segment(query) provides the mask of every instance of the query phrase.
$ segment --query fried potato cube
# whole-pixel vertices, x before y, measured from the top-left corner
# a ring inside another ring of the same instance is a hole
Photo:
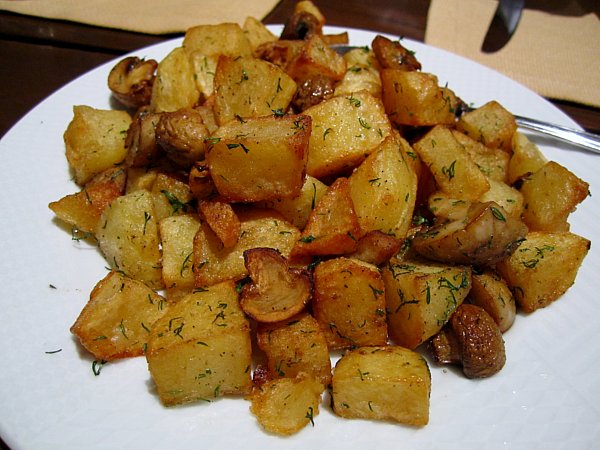
[[[207,151],[206,160],[212,179],[223,201],[234,202],[252,202],[297,196],[302,189],[308,153],[311,128],[311,118],[304,115],[291,115],[282,117],[273,117],[249,118],[242,121],[232,121],[222,126],[214,134],[213,143]]]
[[[193,198],[192,194],[187,183],[177,175],[165,173],[159,173],[156,178],[152,186],[152,193],[154,204],[156,219],[159,221],[169,216],[191,213],[195,211],[191,205]]]
[[[529,233],[518,249],[510,256],[496,265],[499,273],[506,281],[513,293],[516,301],[523,311],[530,313],[540,308],[545,307],[563,295],[574,282],[581,263],[589,251],[591,243],[588,239],[569,232],[558,232],[554,233],[533,231]]]
[[[298,229],[288,222],[276,211],[260,209],[243,210],[239,209],[236,213],[240,221],[241,229],[237,244],[232,248],[225,248],[219,239],[206,223],[203,223],[194,239],[194,260],[195,286],[199,288],[211,285],[229,279],[239,280],[248,274],[244,264],[243,254],[245,250],[258,247],[267,247],[277,249],[284,257],[289,257],[293,244],[301,237]]]
[[[314,273],[314,296],[312,305],[314,316],[321,326],[330,349],[340,349],[372,345],[387,345],[387,333],[385,297],[385,288],[383,280],[378,268],[365,262],[342,257],[322,262],[316,266]]]
[[[187,289],[192,290],[194,286],[193,260],[193,246],[194,238],[200,226],[200,219],[195,215],[189,214],[172,216],[162,219],[159,223],[159,231],[162,244],[162,275],[164,283],[167,289]]]
[[[468,302],[481,307],[486,311],[498,326],[501,332],[507,331],[512,325],[515,319],[516,313],[516,304],[513,296],[505,281],[494,271],[490,269],[486,269],[483,273],[472,273],[472,286],[467,298]]]
[[[241,229],[241,224],[231,204],[218,201],[207,201],[200,202],[199,209],[209,226],[218,237],[225,248],[233,248],[238,241]]]
[[[102,213],[110,202],[124,193],[126,180],[126,170],[120,167],[115,167],[102,172],[89,181],[81,191],[64,197],[59,200],[52,202],[48,205],[58,218],[73,227],[73,232],[79,237],[85,237],[94,234]]]
[[[513,135],[512,146],[512,154],[510,158],[507,170],[507,183],[512,184],[521,178],[540,169],[548,162],[546,158],[534,142],[528,139],[526,135],[518,131]]]
[[[96,109],[88,106],[79,105],[73,107],[73,117],[63,135],[66,148],[66,157],[70,167],[74,173],[76,183],[82,186],[98,174],[122,162],[126,157],[125,138],[131,122],[131,117],[126,111]]]
[[[137,191],[120,197],[112,201],[104,211],[97,226],[95,233],[100,248],[111,268],[122,271],[127,275],[148,285],[153,288],[159,289],[163,287],[160,242],[157,223],[152,196],[148,191]]]
[[[125,191],[128,194],[140,190],[151,191],[154,183],[161,170],[157,168],[153,168],[127,167],[127,181]]]
[[[491,101],[478,108],[462,115],[457,123],[457,129],[488,147],[501,149],[510,153],[512,150],[512,140],[517,128],[516,122],[514,116],[496,101]]]
[[[360,164],[391,132],[391,125],[386,115],[380,100],[366,92],[358,92],[346,97],[333,97],[307,109],[303,112],[312,118],[312,131],[308,158],[307,173],[317,178],[334,175]]]
[[[334,96],[350,96],[356,92],[365,91],[376,97],[381,97],[381,80],[378,68],[378,64],[371,50],[367,48],[349,50],[343,57],[346,61],[347,69],[343,78],[335,87]]]
[[[262,22],[254,17],[248,16],[243,23],[242,29],[253,51],[263,43],[276,41],[278,39],[276,35],[271,32]]]
[[[252,282],[244,285],[241,291],[240,304],[245,313],[257,321],[271,323],[286,320],[303,310],[311,298],[312,294],[312,282],[307,270],[300,268],[290,268],[287,259],[276,250],[271,248],[258,247],[244,251],[244,263]]]
[[[438,191],[431,194],[428,199],[428,208],[434,215],[436,219],[436,222],[453,221],[460,220],[466,217],[469,209],[473,203],[473,202],[462,199],[458,199],[442,191]]]
[[[104,278],[98,282],[90,294],[90,298],[70,330],[79,340],[83,346],[99,361],[109,361],[121,358],[140,356],[144,354],[151,326],[164,314],[166,307],[165,299],[143,283],[128,277],[116,271],[112,271]]]
[[[146,353],[148,367],[157,389],[161,402],[168,406],[199,400],[208,400],[230,394],[249,394],[252,386],[251,375],[251,349],[250,326],[238,304],[238,296],[234,282],[224,282],[207,288],[198,289],[169,306],[164,316],[152,327]]]
[[[509,162],[511,158],[510,154],[500,149],[487,147],[467,135],[456,130],[451,130],[457,141],[463,146],[473,161],[488,178],[497,181],[506,182]]]
[[[479,169],[462,145],[458,142],[450,130],[443,126],[435,126],[425,136],[415,143],[413,147],[430,170],[439,188],[455,198],[470,200],[478,200],[489,188],[489,183],[486,177]]]
[[[324,42],[322,37],[317,34],[314,34],[304,41],[301,49],[294,59],[287,64],[286,71],[295,81],[299,83],[304,80],[310,79],[319,76],[328,78],[332,80],[341,80],[346,72],[346,63],[342,56],[338,54]]]
[[[292,250],[292,256],[321,255],[338,255],[352,252],[356,249],[358,240],[363,235],[356,215],[350,194],[349,184],[347,178],[338,178],[329,188],[311,212],[306,226],[302,232],[300,239],[296,242]]]
[[[192,69],[196,87],[201,96],[201,100],[210,98],[214,93],[214,81],[217,69],[219,59],[219,55],[207,55],[200,51],[193,51],[188,54],[189,59]]]
[[[289,198],[279,198],[271,201],[259,202],[259,207],[272,208],[279,212],[289,221],[298,228],[302,229],[306,226],[310,214],[329,187],[319,180],[309,175],[306,175],[300,194],[297,196]]]
[[[407,142],[399,136],[392,134],[386,138],[376,150],[367,157],[348,179],[353,203],[361,229],[365,232],[377,230],[401,238],[405,237],[411,224],[417,195],[417,176],[413,169],[412,165],[407,162],[407,152],[412,150]]]
[[[531,231],[569,231],[568,217],[589,194],[589,184],[579,178],[565,167],[551,160],[537,171],[523,179],[520,191],[524,198],[525,206],[523,213],[523,219]]]
[[[331,363],[328,346],[324,334],[315,318],[305,311],[288,320],[270,324],[262,323],[257,326],[257,341],[259,348],[266,354],[269,378],[294,378],[304,373],[319,381],[324,385],[328,385],[331,380]]]
[[[390,420],[414,426],[425,426],[429,420],[429,400],[431,388],[431,377],[427,363],[421,355],[408,349],[397,346],[364,347],[349,351],[337,363],[334,369],[332,384],[332,400],[334,412],[341,417],[380,420]]]
[[[385,109],[391,121],[398,125],[423,126],[431,126],[441,124],[453,124],[455,120],[455,112],[458,102],[457,98],[451,90],[438,86],[438,79],[435,75],[418,71],[407,71],[399,69],[383,69],[381,73],[382,87],[382,96]]]
[[[410,349],[414,349],[439,331],[448,320],[457,307],[463,302],[471,287],[471,266],[446,266],[433,263],[408,262],[393,258],[383,269],[383,279],[385,284],[388,331],[391,338],[397,344]]]
[[[191,108],[198,102],[200,94],[194,79],[194,68],[185,50],[181,47],[177,47],[170,52],[164,59],[159,62],[156,73],[156,77],[153,86],[150,108],[155,112],[164,112],[175,111],[182,108]]]
[[[187,29],[183,41],[183,47],[188,54],[198,51],[207,56],[219,55],[223,55],[235,57],[242,56],[252,56],[252,50],[246,35],[238,23],[221,23],[219,24],[199,25]]]
[[[218,62],[214,83],[215,97],[214,110],[218,125],[223,125],[228,122],[235,119],[242,121],[246,118],[253,117],[267,116],[287,111],[297,88],[295,81],[279,67],[269,62],[251,57],[234,58],[221,55]]]
[[[250,397],[251,403],[251,411],[256,417],[262,427],[269,432],[281,435],[293,435],[310,423],[314,424],[314,418],[318,415],[323,387],[320,382],[304,374],[295,378],[281,378],[269,381],[259,386],[254,388]]]

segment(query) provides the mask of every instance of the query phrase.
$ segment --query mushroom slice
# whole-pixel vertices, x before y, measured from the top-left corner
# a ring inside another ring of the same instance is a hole
[[[290,268],[285,257],[275,249],[269,248],[255,248],[244,251],[244,262],[252,282],[242,287],[240,302],[242,309],[250,316],[259,322],[271,323],[285,320],[302,311],[312,296],[312,282],[308,273],[305,269],[295,268]]]
[[[147,111],[146,108],[141,108],[135,115],[129,128],[125,140],[125,145],[127,152],[125,161],[128,166],[133,167],[146,167],[158,159],[163,153],[156,140],[155,129],[157,123],[160,117],[160,114]]]
[[[408,71],[416,71],[421,70],[421,64],[416,58],[413,52],[407,49],[397,41],[393,41],[383,36],[379,35],[375,37],[372,43],[373,52],[374,52],[380,65],[384,68],[398,69]]]
[[[526,226],[521,220],[506,213],[503,208],[494,202],[475,203],[470,206],[465,217],[437,225],[417,234],[412,242],[412,247],[421,255],[437,261],[459,264],[470,264],[478,266],[490,266],[513,253],[523,240],[528,231]]]
[[[501,331],[488,313],[482,308],[475,305],[462,303],[454,312],[449,322],[440,333],[429,342],[435,361],[442,364],[461,364],[465,375],[469,378],[482,378],[491,376],[501,370],[506,360],[504,343]]]
[[[117,100],[126,106],[136,108],[150,104],[150,102],[155,74],[158,63],[153,59],[146,60],[135,57],[127,57],[116,64],[108,75],[108,86]]]
[[[176,111],[162,113],[156,125],[155,129],[156,139],[158,143],[165,151],[168,158],[180,166],[187,168],[191,167],[196,161],[203,159],[206,147],[206,140],[210,134],[204,123],[201,113],[191,108],[183,108]]]

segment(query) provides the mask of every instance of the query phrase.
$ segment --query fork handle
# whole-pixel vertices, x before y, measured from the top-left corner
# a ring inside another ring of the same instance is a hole
[[[600,154],[600,135],[578,130],[573,128],[566,127],[539,121],[529,118],[519,116],[515,116],[516,121],[518,126],[522,128],[553,136],[555,138],[580,147],[594,153]]]

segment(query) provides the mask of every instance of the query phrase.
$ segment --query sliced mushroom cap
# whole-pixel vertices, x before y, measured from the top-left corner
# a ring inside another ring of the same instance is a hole
[[[372,41],[372,48],[382,68],[398,69],[408,71],[416,71],[421,70],[421,64],[416,58],[413,52],[405,48],[400,42],[391,40],[383,36],[379,35]]]
[[[322,34],[322,27],[319,19],[309,12],[300,11],[293,14],[286,23],[279,39],[288,40],[304,40],[315,34]]]
[[[302,311],[311,298],[312,294],[312,282],[306,269],[290,268],[286,259],[277,250],[270,248],[255,248],[244,251],[244,262],[252,282],[243,286],[240,298],[240,304],[244,312],[259,322],[271,323],[285,320]]]
[[[109,74],[108,81],[108,86],[117,100],[126,106],[134,108],[138,108],[149,104],[151,99],[152,88],[158,63],[153,59],[146,60],[135,57],[127,57],[116,64]]]
[[[443,330],[430,341],[430,346],[435,360],[442,364],[461,364],[465,375],[469,378],[482,378],[491,376],[501,370],[506,361],[504,341],[500,330],[494,321],[484,309],[475,305],[462,303],[456,310],[451,317],[449,322]]]
[[[125,142],[125,146],[127,150],[126,164],[131,167],[144,167],[149,165],[160,157],[163,153],[156,140],[155,129],[157,123],[160,117],[159,113],[148,112],[143,108],[136,113],[128,130]]]
[[[476,202],[470,206],[465,217],[457,220],[446,222],[428,229],[416,235],[412,242],[412,246],[416,252],[430,259],[443,262],[481,266],[490,266],[510,255],[518,247],[525,237],[528,231],[526,225],[519,219],[509,215],[496,202],[488,202],[482,203]]]
[[[293,103],[294,107],[299,111],[303,111],[310,107],[315,105],[327,99],[332,97],[334,93],[333,80],[325,76],[316,76],[305,80],[299,84]]]

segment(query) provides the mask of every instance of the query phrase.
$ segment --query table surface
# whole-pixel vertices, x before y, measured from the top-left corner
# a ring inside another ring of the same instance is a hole
[[[19,119],[46,97],[71,80],[103,63],[128,52],[172,38],[178,35],[150,35],[96,27],[62,21],[42,19],[0,11],[0,97],[3,108],[0,118],[0,137],[4,135]],[[330,25],[367,29],[424,41],[429,0],[370,0],[367,8],[362,0],[320,0],[316,2]],[[562,101],[551,101],[588,131],[600,133],[600,109]],[[283,23],[291,13],[295,0],[283,0],[263,21],[269,24]]]

